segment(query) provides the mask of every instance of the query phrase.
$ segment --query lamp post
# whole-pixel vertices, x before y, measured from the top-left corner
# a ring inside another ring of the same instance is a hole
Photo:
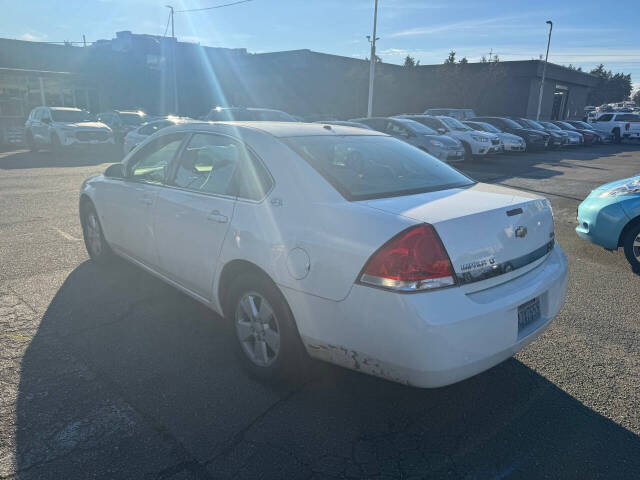
[[[377,14],[378,0],[375,0],[374,11],[373,35],[370,41],[371,44],[370,61],[369,84],[368,99],[367,117],[372,117],[373,101],[374,82],[375,68],[375,63],[376,59],[375,50],[376,34]]]
[[[548,41],[546,53],[545,62],[543,68],[542,77],[540,87],[538,105],[536,118],[537,122],[540,118],[542,98],[543,98],[543,91],[547,66],[550,42],[553,24],[549,19],[546,23],[549,24],[549,28]]]

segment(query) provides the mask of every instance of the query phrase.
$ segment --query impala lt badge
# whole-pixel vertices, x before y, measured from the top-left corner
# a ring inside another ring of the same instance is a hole
[[[518,226],[515,230],[515,236],[520,238],[524,238],[527,234],[527,228],[524,226]]]

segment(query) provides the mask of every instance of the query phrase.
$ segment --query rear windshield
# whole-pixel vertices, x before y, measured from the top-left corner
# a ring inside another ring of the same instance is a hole
[[[294,137],[283,139],[289,146],[299,154],[349,201],[406,195],[472,185],[473,181],[461,173],[423,151],[397,139],[385,136],[366,136],[316,136]]]
[[[134,113],[124,113],[120,112],[119,115],[121,120],[123,124],[131,126],[136,126],[140,125],[148,120],[145,115]]]

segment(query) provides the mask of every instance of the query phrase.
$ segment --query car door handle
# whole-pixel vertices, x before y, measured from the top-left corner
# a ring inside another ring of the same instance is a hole
[[[218,223],[227,223],[228,221],[228,217],[222,214],[217,210],[213,210],[207,217],[207,219]]]

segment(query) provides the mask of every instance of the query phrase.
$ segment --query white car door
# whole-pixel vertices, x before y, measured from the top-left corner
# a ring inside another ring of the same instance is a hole
[[[185,288],[207,300],[211,300],[213,292],[213,281],[221,249],[233,217],[237,196],[247,197],[243,173],[253,160],[244,143],[228,136],[209,133],[194,133],[179,156],[168,187],[158,193],[156,211],[156,239],[162,272]]]
[[[112,247],[152,268],[157,268],[159,263],[154,238],[154,211],[158,192],[163,189],[170,165],[187,133],[174,133],[159,137],[146,145],[127,161],[124,167],[125,179],[108,179],[105,183],[100,202],[103,211],[99,212],[107,240]]]

